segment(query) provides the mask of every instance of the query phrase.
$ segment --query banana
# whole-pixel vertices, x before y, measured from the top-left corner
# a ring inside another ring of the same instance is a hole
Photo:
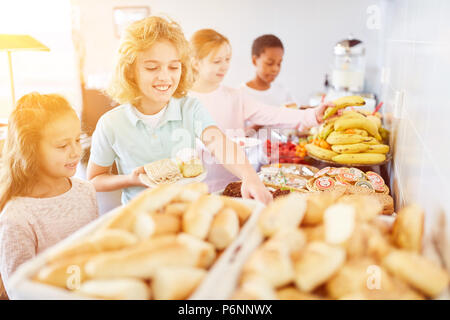
[[[362,142],[369,145],[377,145],[381,143],[376,139],[373,137],[366,137],[370,140]]]
[[[363,129],[367,131],[367,132],[378,140],[381,141],[381,137],[378,131],[377,125],[375,123],[368,119],[346,118],[342,119],[339,119],[334,123],[334,127],[336,131],[341,131],[352,128],[355,129]]]
[[[378,117],[376,116],[370,115],[366,117],[368,118],[366,119],[368,119],[375,123],[376,124],[378,131],[381,127],[381,119]]]
[[[338,119],[347,118],[357,118],[364,119],[365,117],[364,115],[356,111],[352,110],[344,110],[343,115]]]
[[[324,140],[326,140],[328,136],[334,129],[334,123],[330,123],[332,122],[325,124],[323,128],[319,134],[319,137]]]
[[[371,153],[376,153],[385,154],[389,152],[389,146],[384,144],[379,144],[375,145],[368,145],[369,148],[364,152]]]
[[[379,143],[375,138],[371,137],[365,137],[361,135],[355,134],[347,134],[340,132],[334,131],[330,133],[330,134],[326,140],[330,145],[338,145],[351,144],[360,143],[375,144],[379,144]]]
[[[336,156],[332,158],[332,160],[340,164],[344,164],[348,165],[353,164],[377,164],[382,162],[385,161],[386,157],[384,154],[374,153],[359,153],[357,154],[341,154]]]
[[[372,146],[362,143],[356,143],[356,144],[336,145],[334,145],[331,147],[333,151],[343,154],[350,154],[367,152]]]
[[[324,114],[323,118],[324,120],[334,115],[340,109],[342,109],[349,106],[360,106],[365,105],[365,102],[363,98],[359,96],[345,96],[347,97],[342,97],[337,99],[332,102],[335,106],[336,107],[328,107]]]
[[[336,152],[322,148],[313,144],[306,144],[306,149],[310,155],[311,155],[318,158],[326,160],[330,160],[335,156],[339,154]]]

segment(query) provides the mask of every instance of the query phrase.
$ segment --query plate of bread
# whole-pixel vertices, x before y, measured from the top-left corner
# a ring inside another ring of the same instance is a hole
[[[165,184],[145,190],[127,204],[107,213],[62,241],[21,265],[10,279],[11,299],[79,299],[138,300],[142,299],[173,300],[187,299],[203,287],[208,288],[222,276],[221,270],[225,268],[233,257],[240,238],[247,236],[249,223],[256,220],[264,206],[258,201],[235,199],[208,193],[208,186],[202,182],[185,185],[174,184]],[[200,290],[199,298],[205,298],[204,293]]]
[[[139,177],[140,181],[148,187],[153,188],[159,185],[173,183],[182,184],[186,184],[203,181],[207,175],[207,170],[204,169],[202,162],[199,158],[193,157],[183,161],[179,158],[171,159],[161,159],[144,165],[145,174],[140,174]]]

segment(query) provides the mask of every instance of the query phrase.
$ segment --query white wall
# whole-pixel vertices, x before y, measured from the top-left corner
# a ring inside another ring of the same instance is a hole
[[[188,39],[197,29],[212,28],[222,33],[230,39],[233,49],[233,56],[230,71],[224,82],[231,86],[238,86],[243,82],[248,81],[255,73],[250,59],[252,42],[257,36],[267,33],[273,33],[281,38],[285,46],[285,59],[279,79],[293,91],[300,103],[307,103],[310,95],[322,89],[325,73],[329,73],[332,62],[332,51],[335,43],[347,37],[350,32],[367,44],[367,72],[368,78],[367,87],[369,91],[378,89],[376,85],[379,75],[379,31],[369,29],[366,25],[369,15],[366,11],[370,5],[377,4],[380,0],[344,0],[340,1],[326,0],[313,1],[299,0],[192,0],[188,1],[170,0],[98,0],[94,1],[82,0],[72,0],[80,6],[83,35],[86,41],[86,72],[98,74],[111,71],[113,62],[112,53],[117,46],[119,40],[113,37],[112,16],[112,7],[126,5],[130,6],[146,4],[151,7],[152,13],[165,13],[181,24]]]
[[[383,1],[384,11],[389,14],[384,24],[385,40],[383,44],[385,47],[383,67],[386,75],[382,91],[382,99],[385,103],[384,113],[393,119],[391,126],[394,149],[393,169],[391,174],[398,207],[414,202],[418,203],[425,209],[426,215],[425,223],[427,239],[432,239],[439,244],[441,252],[446,260],[447,268],[450,272],[450,185],[450,135],[448,122],[450,118],[450,93],[449,88],[450,66],[450,22],[448,18],[450,11],[450,2],[446,0],[423,1],[419,0],[400,0],[396,1]]]

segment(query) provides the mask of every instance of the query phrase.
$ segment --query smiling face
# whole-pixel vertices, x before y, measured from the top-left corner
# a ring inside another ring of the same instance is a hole
[[[143,96],[141,103],[149,106],[154,109],[160,109],[166,105],[176,90],[179,84],[182,70],[182,66],[180,58],[176,48],[169,40],[162,40],[157,42],[147,49],[138,53],[135,67],[136,81]]]
[[[215,50],[211,51],[205,58],[196,61],[195,66],[197,70],[198,74],[198,80],[203,82],[207,82],[213,84],[220,84],[223,80],[228,71],[231,58],[231,48],[228,43],[224,43]]]
[[[259,57],[255,56],[252,57],[253,63],[256,67],[256,72],[258,77],[265,82],[269,84],[275,80],[278,75],[280,71],[284,53],[283,49],[279,47],[266,47]]]
[[[65,177],[70,177],[74,175],[82,153],[82,148],[80,143],[81,125],[77,116],[71,112],[52,121],[46,125],[42,133],[42,137],[39,144],[39,162],[41,174],[54,179]]]

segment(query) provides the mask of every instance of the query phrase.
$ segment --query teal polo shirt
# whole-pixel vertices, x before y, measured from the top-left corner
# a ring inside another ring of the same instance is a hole
[[[123,104],[104,114],[99,120],[92,137],[90,160],[100,166],[107,167],[112,166],[115,160],[119,174],[128,175],[136,168],[157,160],[174,157],[179,150],[185,148],[195,148],[196,138],[200,138],[204,129],[210,126],[217,126],[207,110],[198,99],[186,96],[182,98],[171,98],[165,110],[156,127],[152,128],[146,125],[142,120],[138,118],[131,104]],[[131,187],[123,189],[122,195],[122,204],[126,203],[144,189],[143,187]]]

